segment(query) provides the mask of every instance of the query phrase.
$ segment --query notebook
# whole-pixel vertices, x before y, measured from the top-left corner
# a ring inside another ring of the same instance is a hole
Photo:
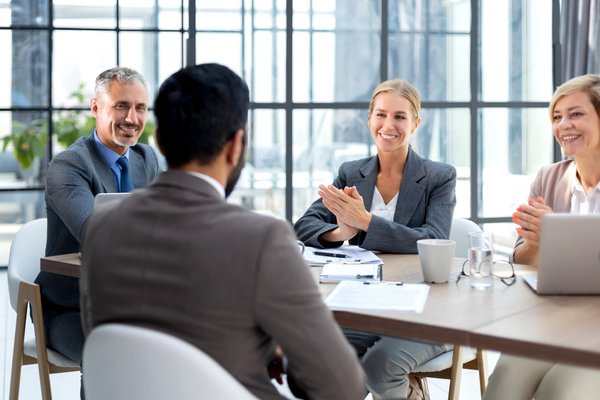
[[[100,193],[95,196],[95,207],[99,207],[98,206],[109,202],[118,200],[122,200],[132,194],[129,192],[118,192],[116,193]]]
[[[542,220],[538,272],[534,274],[523,275],[523,279],[539,294],[600,294],[600,214],[594,215],[587,215],[552,213],[544,216]]]

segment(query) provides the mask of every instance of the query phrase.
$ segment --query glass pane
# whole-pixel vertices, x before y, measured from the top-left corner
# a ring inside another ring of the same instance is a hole
[[[48,122],[48,114],[44,112],[14,111],[12,112],[0,112],[0,135],[2,142],[2,148],[6,147],[6,150],[0,153],[0,188],[14,188],[37,187],[44,181],[45,169],[47,162]]]
[[[124,32],[120,36],[121,41],[120,52],[120,64],[134,69],[141,73],[145,78],[148,84],[148,88],[150,99],[150,104],[162,81],[182,67],[181,43],[182,37],[180,33],[170,33],[162,32],[158,33]],[[156,57],[148,57],[148,49],[154,49],[150,54],[156,54]]]
[[[470,29],[471,20],[470,16],[471,12],[471,0],[456,0],[452,1],[442,0],[434,0],[428,2],[428,9],[427,24],[430,30],[435,31],[458,32],[469,33]],[[404,4],[408,1],[403,0]]]
[[[453,165],[457,171],[456,193],[457,203],[454,213],[455,216],[468,218],[470,214],[470,111],[465,108],[436,109],[429,108],[421,110],[421,123],[412,141],[413,149],[423,157],[436,161],[447,163]]]
[[[116,28],[116,0],[106,0],[99,2],[96,0],[79,0],[75,3],[67,0],[53,1],[54,9],[54,27],[70,27],[91,29],[89,28]],[[86,47],[96,47],[88,45],[96,42],[88,42],[87,41]]]
[[[183,36],[179,33],[174,33],[160,32],[158,38],[158,56],[156,61],[158,62],[158,78],[156,87],[156,91],[161,83],[165,80],[172,74],[184,66],[184,61],[182,51],[184,45]],[[151,91],[150,93],[155,93]]]
[[[149,28],[157,28],[158,23],[158,13],[155,7],[155,0],[130,0],[128,1],[119,1],[119,24],[120,28],[132,29]]]
[[[4,62],[0,63],[0,107],[43,107],[48,105],[48,37],[47,32],[43,31],[17,30],[19,31],[0,31],[0,41],[2,48],[7,50],[4,54]]]
[[[228,201],[236,204],[240,204],[249,209],[266,213],[285,219],[285,114],[283,110],[252,110],[250,114],[249,129],[249,137],[245,168],[235,189]]]
[[[10,4],[11,4],[11,0],[0,0],[0,26],[5,27],[12,25],[12,10]]]
[[[306,22],[303,18],[294,18],[294,63],[293,76],[294,87],[293,98],[294,102],[361,101],[368,101],[372,89],[379,80],[380,36],[380,25],[381,9],[370,1],[357,0],[351,1],[337,2],[334,15],[330,2],[308,11]],[[294,5],[294,13],[302,6],[297,1]],[[317,33],[314,29],[321,29]]]
[[[448,35],[396,34],[389,37],[390,46],[389,55],[389,72],[390,78],[401,78],[409,81],[419,88],[423,101],[468,101],[470,97],[469,72],[469,35]],[[411,62],[406,62],[407,57],[411,58]]]
[[[215,62],[225,65],[242,76],[242,35],[239,33],[198,33],[196,36],[196,61],[199,65],[200,63]]]
[[[480,24],[481,38],[481,56],[482,100],[489,101],[523,100],[528,101],[548,101],[552,94],[552,8],[548,3],[531,0],[513,0],[509,1],[481,1],[481,11],[482,15]]]
[[[53,70],[53,104],[59,107],[68,104],[72,104],[72,93],[76,91],[83,85],[83,93],[87,94],[86,99],[92,98],[96,78],[101,72],[116,65],[116,32],[81,31],[76,33],[65,31],[54,31]],[[102,52],[95,46],[90,46],[89,43],[103,43]],[[73,49],[77,49],[77,56],[73,57]],[[139,48],[140,54],[143,49]]]
[[[540,167],[552,163],[553,142],[554,140],[546,108],[532,109],[534,108],[516,109],[499,108],[481,110],[482,130],[481,149],[482,180],[480,184],[482,200],[481,217],[498,217],[511,215],[519,205],[527,200],[533,179]]]
[[[375,152],[366,122],[367,114],[366,110],[330,109],[316,109],[312,110],[295,110],[293,114],[293,135],[294,139],[293,148],[294,169],[293,186],[293,221],[301,217],[311,203],[317,199],[317,191],[318,185],[331,183],[338,173],[340,165],[344,162],[367,157]]]
[[[10,27],[11,26],[48,26],[48,0],[0,0],[0,26]]]
[[[156,0],[120,0],[119,5],[120,27],[130,29],[150,28],[169,29],[181,29],[182,23],[181,8],[182,4],[182,0],[160,0],[157,4]]]
[[[95,120],[90,111],[70,110],[63,110],[53,113],[53,156],[65,149],[81,136],[90,136],[95,126]],[[86,104],[80,104],[83,108],[89,101],[89,97],[85,96],[85,100]]]
[[[236,30],[241,32],[242,26],[241,0],[236,1],[230,0],[226,2],[217,0],[205,1],[197,1],[197,14],[196,26],[198,30],[227,31]]]
[[[285,33],[280,31],[259,31],[254,33],[252,45],[253,51],[251,58],[246,61],[247,69],[251,75],[246,78],[249,84],[252,101],[259,102],[281,102],[285,101]]]
[[[187,1],[177,0],[159,0],[158,28],[163,29],[181,29],[183,24],[183,28],[187,30],[187,22],[188,18],[187,7]],[[184,8],[183,15],[181,9],[183,3]]]

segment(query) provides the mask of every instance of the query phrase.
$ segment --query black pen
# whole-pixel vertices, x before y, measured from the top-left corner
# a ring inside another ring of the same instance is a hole
[[[343,254],[333,253],[318,251],[314,251],[314,255],[330,257],[341,258],[347,258],[348,256]]]

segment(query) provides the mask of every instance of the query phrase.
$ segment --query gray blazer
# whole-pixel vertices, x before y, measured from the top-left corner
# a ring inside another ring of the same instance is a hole
[[[416,241],[425,238],[448,238],[455,205],[456,170],[452,166],[422,158],[410,147],[399,192],[396,210],[393,222],[380,217],[373,216],[367,232],[361,231],[348,242],[370,250],[388,253],[417,253]],[[371,208],[379,165],[378,156],[344,163],[340,167],[338,176],[332,184],[339,188],[355,186],[363,198],[367,211]],[[342,242],[329,242],[318,239],[320,235],[338,227],[336,217],[323,205],[322,200],[318,198],[294,225],[298,238],[307,245],[317,247],[339,247]]]
[[[260,399],[281,399],[265,371],[276,344],[282,347],[289,360],[289,367],[297,381],[311,399],[364,399],[363,374],[354,350],[350,347],[323,301],[313,278],[297,249],[294,233],[287,222],[256,214],[225,202],[209,183],[185,172],[170,170],[159,176],[156,182],[146,189],[138,191],[115,207],[109,204],[96,210],[87,224],[82,241],[81,303],[83,329],[88,333],[93,327],[106,322],[126,322],[160,330],[186,340],[209,354]]]
[[[118,191],[116,179],[108,164],[98,149],[93,135],[77,139],[73,144],[53,158],[48,168],[45,192],[45,198],[48,222],[46,252],[47,256],[76,252],[80,252],[80,239],[85,223],[94,208],[94,196],[99,193]],[[78,279],[44,272],[40,272],[36,280],[41,287],[45,320],[52,316],[52,308],[56,312],[79,309],[79,300]],[[145,187],[157,176],[159,168],[156,154],[150,146],[139,144],[130,148],[129,159],[133,188]]]

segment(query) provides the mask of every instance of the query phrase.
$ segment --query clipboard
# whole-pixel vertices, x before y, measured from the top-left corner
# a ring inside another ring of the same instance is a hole
[[[382,264],[359,264],[337,263],[332,262],[324,265],[319,277],[319,281],[322,283],[337,283],[344,280],[361,281],[381,281],[382,273]]]

